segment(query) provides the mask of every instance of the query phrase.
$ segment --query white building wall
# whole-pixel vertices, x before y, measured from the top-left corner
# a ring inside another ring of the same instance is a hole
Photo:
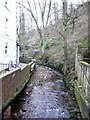
[[[9,64],[10,61],[13,61],[13,64],[16,64],[16,1],[14,0],[0,0],[0,63],[7,64]]]

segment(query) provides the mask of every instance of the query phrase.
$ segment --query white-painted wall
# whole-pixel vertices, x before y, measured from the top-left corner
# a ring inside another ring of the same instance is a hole
[[[0,63],[7,64],[9,64],[10,61],[13,61],[13,64],[16,64],[16,1],[14,0],[0,0]],[[8,7],[5,7],[5,2],[7,2],[6,6]],[[5,49],[7,49],[7,53],[5,53]],[[8,20],[6,23],[6,19]],[[5,48],[6,47],[8,48]]]

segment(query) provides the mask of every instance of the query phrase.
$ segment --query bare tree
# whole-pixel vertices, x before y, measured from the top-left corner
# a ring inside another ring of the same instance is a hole
[[[79,17],[78,14],[78,9],[80,8],[76,8],[75,9],[74,4],[71,3],[69,6],[71,7],[69,8],[70,10],[69,14],[67,14],[68,19],[69,23],[69,24],[66,25],[72,25],[72,34],[73,34],[75,26],[76,19]]]
[[[48,4],[48,8],[47,5],[47,0],[44,0],[42,5],[41,2],[38,0],[38,6],[37,4],[38,8],[37,9],[35,0],[33,1],[34,3],[35,12],[32,10],[32,7],[29,1],[27,0],[27,2],[28,6],[24,6],[26,5],[19,3],[21,2],[18,2],[16,3],[20,5],[27,10],[31,15],[36,25],[37,29],[38,32],[41,40],[41,45],[43,49],[41,50],[44,52],[43,48],[44,50],[43,44],[45,37],[45,30],[47,26],[49,21],[49,17],[51,9],[51,0],[49,0]],[[40,11],[39,15],[40,15],[39,19],[38,21],[38,16],[37,11]],[[41,25],[40,23],[41,20]],[[36,12],[36,14],[34,13]]]
[[[90,1],[86,4],[88,4],[88,49],[89,53],[88,53],[90,57]]]
[[[63,36],[64,42],[64,76],[68,75],[67,74],[67,68],[69,67],[68,64],[69,60],[68,59],[68,53],[67,40],[67,30],[69,25],[72,25],[71,30],[72,28],[72,33],[71,31],[72,35],[75,27],[75,24],[76,20],[79,16],[78,15],[78,9],[80,8],[75,8],[71,2],[70,6],[70,10],[68,14],[67,5],[67,0],[62,0],[63,6],[63,27],[64,31],[63,29],[64,35],[63,33],[64,38]]]
[[[67,63],[68,59],[67,50],[67,0],[64,0],[62,1],[63,5],[63,21],[64,35],[64,76],[66,76],[67,72]]]
[[[54,2],[53,6],[54,12],[54,16],[55,22],[56,24],[59,18],[59,12],[58,7],[58,3]]]

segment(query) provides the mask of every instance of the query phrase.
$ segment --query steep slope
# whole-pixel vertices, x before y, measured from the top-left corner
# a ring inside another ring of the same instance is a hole
[[[63,37],[62,39],[61,32],[63,35],[63,26],[62,19],[61,19],[56,22],[58,23],[48,25],[48,26],[45,32],[46,32],[46,40],[44,42],[45,54],[44,52],[43,56],[40,50],[40,41],[39,36],[36,31],[35,34],[35,35],[30,38],[27,43],[29,46],[27,50],[26,51],[26,56],[33,58],[34,58],[38,61],[37,62],[41,64],[42,63],[44,64],[53,66],[61,69],[63,65],[64,61],[64,44]],[[75,20],[75,24],[73,32],[72,31],[72,24],[68,25],[67,35],[68,49],[68,55],[69,63],[68,63],[70,68],[74,69],[75,54],[75,50],[79,42],[84,43],[85,41],[86,43],[85,39],[84,42],[83,41],[81,41],[88,36],[88,6],[85,2],[77,11],[77,18]]]

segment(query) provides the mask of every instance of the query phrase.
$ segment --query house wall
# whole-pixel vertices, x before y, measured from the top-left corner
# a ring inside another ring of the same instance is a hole
[[[14,0],[0,0],[0,12],[1,10],[0,15],[0,63],[7,64],[11,61],[13,61],[14,64],[16,64],[16,1]]]

